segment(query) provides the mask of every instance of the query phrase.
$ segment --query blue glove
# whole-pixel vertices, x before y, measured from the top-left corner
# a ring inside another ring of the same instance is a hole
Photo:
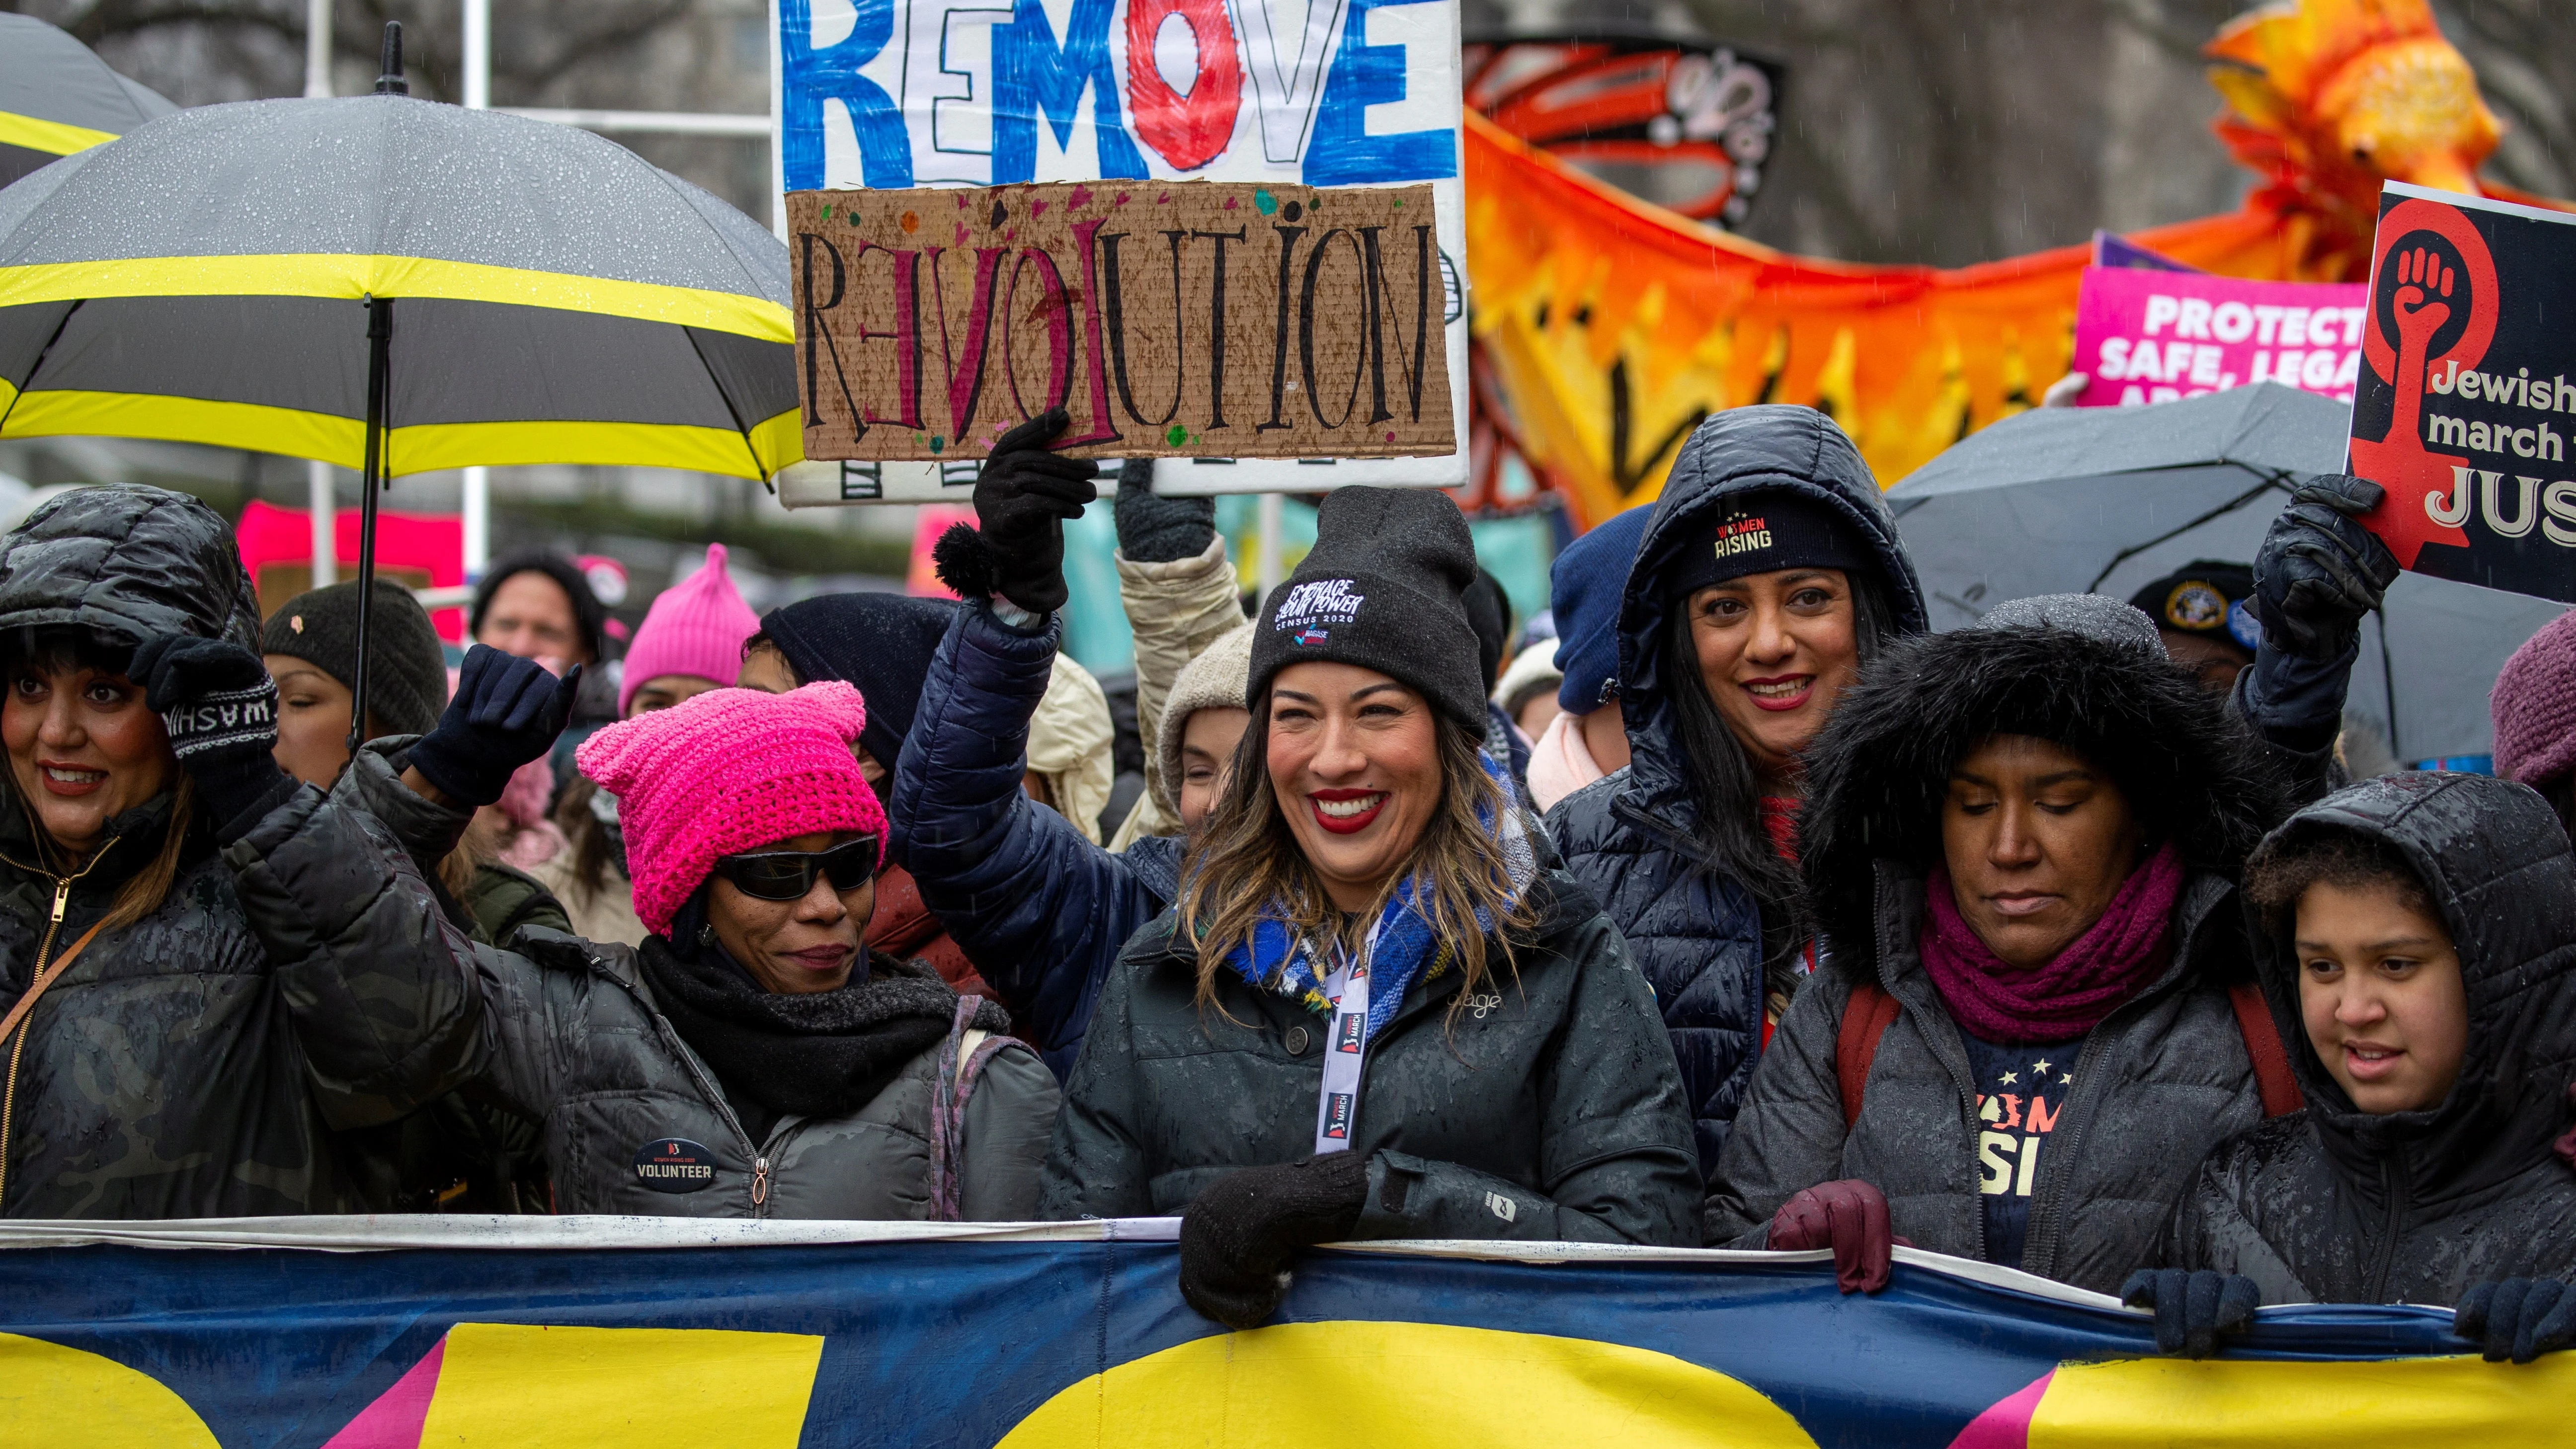
[[[2155,1342],[2158,1353],[2200,1359],[2213,1355],[2220,1335],[2240,1332],[2250,1324],[2261,1294],[2252,1278],[2207,1270],[2143,1269],[2131,1274],[2118,1296],[2129,1307],[2155,1310]]]
[[[477,807],[497,802],[518,767],[547,755],[568,720],[583,667],[575,665],[558,679],[535,662],[477,644],[466,657],[457,690],[434,729],[412,747],[408,763],[446,795]]]
[[[2517,1277],[2473,1285],[2455,1310],[2455,1335],[2483,1343],[2483,1357],[2491,1362],[2531,1363],[2538,1355],[2576,1345],[2576,1292],[2556,1279]]]
[[[2386,494],[2379,484],[2349,475],[2331,474],[2315,476],[2293,490],[2290,505],[2272,522],[2254,562],[2255,609],[2267,643],[2279,651],[2321,661],[2338,659],[2355,646],[2360,618],[2377,608],[2400,569],[2388,547],[2358,521],[2358,516],[2379,506]]]
[[[189,635],[164,635],[147,641],[135,654],[128,676],[144,686],[146,706],[161,715],[173,752],[188,775],[221,844],[229,845],[293,795],[298,783],[277,764],[273,753],[277,739],[277,690],[259,655],[238,643]]]

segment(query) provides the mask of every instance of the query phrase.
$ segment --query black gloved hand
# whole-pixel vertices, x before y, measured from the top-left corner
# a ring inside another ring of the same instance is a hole
[[[2576,1345],[2576,1291],[2554,1278],[2510,1278],[2473,1285],[2455,1310],[2455,1335],[2482,1343],[2483,1358],[2491,1362],[2529,1363],[2541,1354]]]
[[[2386,497],[2380,485],[2352,475],[2318,475],[2293,490],[2291,503],[2271,524],[2254,563],[2256,613],[2273,648],[2313,660],[2334,660],[2353,647],[2361,618],[2376,608],[2401,569],[2390,550],[2357,520]]]
[[[1365,1204],[1368,1162],[1365,1154],[1345,1151],[1314,1156],[1292,1164],[1240,1170],[1210,1185],[1185,1207],[1180,1234],[1182,1294],[1196,1311],[1237,1331],[1253,1329],[1272,1315],[1288,1286],[1288,1266],[1297,1250],[1346,1237],[1356,1225]]]
[[[992,562],[995,591],[1023,610],[1043,616],[1063,607],[1069,594],[1062,575],[1064,547],[1062,525],[1097,498],[1094,462],[1060,456],[1045,446],[1069,425],[1069,414],[1060,406],[1012,429],[999,440],[981,469],[973,494],[981,540]]]
[[[298,783],[275,762],[278,693],[261,657],[239,643],[187,635],[165,635],[148,641],[136,652],[128,676],[144,686],[147,707],[161,715],[172,749],[189,776],[221,843],[229,845],[272,809],[292,796]]]
[[[2240,1332],[2249,1325],[2260,1302],[2260,1290],[2252,1278],[2208,1270],[2140,1269],[2127,1278],[2119,1295],[2124,1305],[2155,1311],[2155,1343],[2158,1353],[2200,1359],[2213,1355],[2220,1335]]]
[[[583,671],[577,664],[558,679],[536,662],[478,644],[466,656],[457,690],[434,729],[412,746],[408,763],[447,796],[477,807],[498,802],[512,774],[521,766],[548,753],[568,719]]]
[[[1154,462],[1150,459],[1129,459],[1121,467],[1113,512],[1118,549],[1131,563],[1164,562],[1195,558],[1206,552],[1215,535],[1215,501],[1213,497],[1163,497],[1152,492]]]

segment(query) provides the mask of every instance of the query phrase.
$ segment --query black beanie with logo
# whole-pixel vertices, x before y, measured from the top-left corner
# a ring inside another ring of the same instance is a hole
[[[1701,588],[1746,576],[1798,568],[1832,568],[1847,571],[1873,571],[1881,567],[1869,545],[1830,504],[1784,491],[1755,491],[1735,499],[1673,565],[1665,583],[1669,597],[1683,598]]]
[[[1456,504],[1440,489],[1348,486],[1327,494],[1318,512],[1316,544],[1290,577],[1268,598],[1253,644],[1247,699],[1257,702],[1283,667],[1312,660],[1353,664],[1383,673],[1416,690],[1450,718],[1481,733],[1486,717],[1479,642],[1463,598],[1478,570],[1471,534]]]
[[[427,613],[409,590],[391,579],[376,577],[369,652],[368,712],[387,735],[426,734],[436,725],[448,697],[444,648]],[[358,583],[352,581],[312,590],[288,600],[264,623],[261,653],[290,656],[312,664],[345,687],[354,690],[357,649]]]

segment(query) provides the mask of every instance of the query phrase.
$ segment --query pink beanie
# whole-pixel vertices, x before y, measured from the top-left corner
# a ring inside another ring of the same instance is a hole
[[[2490,698],[2494,737],[2494,764],[2497,775],[2537,788],[2576,770],[2576,611],[2570,611],[2540,629],[2511,656],[2500,672]]]
[[[605,726],[578,747],[575,758],[581,772],[618,797],[637,914],[649,930],[666,936],[673,916],[709,875],[720,856],[756,850],[811,832],[858,831],[875,834],[882,865],[887,831],[886,814],[851,753],[866,718],[860,694],[845,682],[827,680],[781,694],[730,688],[703,693],[674,707]]]
[[[736,682],[745,641],[759,630],[759,621],[728,576],[726,546],[716,542],[707,546],[704,568],[658,594],[624,657],[619,712],[624,715],[639,687],[655,678],[675,674],[702,677],[728,687]]]

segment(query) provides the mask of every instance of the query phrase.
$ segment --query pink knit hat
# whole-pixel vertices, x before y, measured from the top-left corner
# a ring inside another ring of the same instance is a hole
[[[705,692],[674,707],[605,726],[578,747],[575,758],[581,772],[618,797],[637,914],[650,931],[667,936],[672,917],[709,875],[718,857],[755,850],[807,832],[857,831],[875,834],[882,866],[888,824],[883,808],[851,755],[866,716],[859,693],[845,682],[826,680],[779,695],[733,688]]]
[[[2576,770],[2576,611],[2570,611],[2541,628],[2512,655],[2501,670],[2490,697],[2494,737],[2494,763],[2496,774],[2536,788]]]
[[[759,630],[759,621],[728,576],[726,546],[714,542],[707,547],[704,568],[657,595],[624,658],[619,710],[623,716],[640,686],[655,678],[675,674],[701,677],[729,687],[737,680],[744,642]]]

